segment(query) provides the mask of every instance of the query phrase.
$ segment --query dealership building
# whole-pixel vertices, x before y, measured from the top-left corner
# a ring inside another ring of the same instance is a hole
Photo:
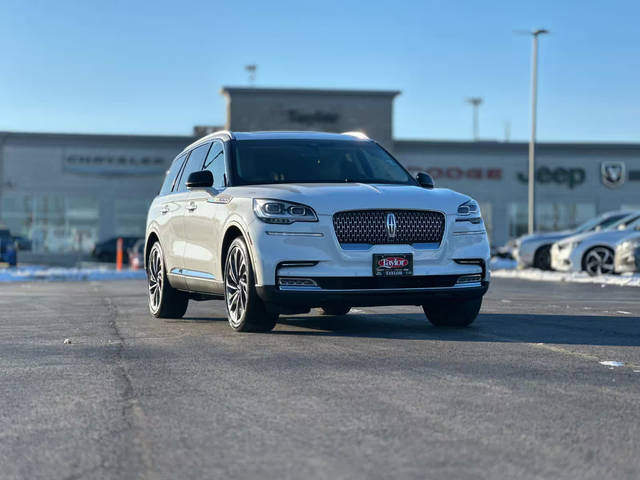
[[[105,135],[0,132],[0,223],[9,227],[12,234],[30,238],[34,252],[89,252],[96,242],[118,236],[143,236],[147,207],[157,192],[170,162],[184,147],[214,127],[195,127],[193,136]],[[226,101],[226,129],[238,131],[275,130],[361,131],[378,141],[412,172],[427,171],[435,178],[436,186],[453,188],[476,198],[480,203],[493,244],[500,245],[525,231],[527,222],[527,178],[528,144],[516,142],[406,140],[393,138],[393,102],[399,91],[279,89],[224,87],[221,92]],[[536,162],[536,219],[539,230],[553,230],[570,228],[600,213],[620,208],[640,208],[640,144],[584,143],[538,143]],[[426,204],[415,208],[430,208]]]

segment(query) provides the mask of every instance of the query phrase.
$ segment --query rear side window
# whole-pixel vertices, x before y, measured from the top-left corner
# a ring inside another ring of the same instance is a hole
[[[202,170],[204,161],[211,144],[207,143],[192,150],[179,180],[180,184],[173,190],[179,192],[183,192],[187,191],[186,182],[191,173]]]
[[[204,169],[210,170],[212,172],[214,179],[214,188],[220,189],[225,187],[225,163],[224,152],[222,142],[215,141],[204,163]]]
[[[181,155],[174,160],[166,174],[165,179],[161,188],[159,195],[166,195],[171,193],[173,185],[184,160],[186,155]]]

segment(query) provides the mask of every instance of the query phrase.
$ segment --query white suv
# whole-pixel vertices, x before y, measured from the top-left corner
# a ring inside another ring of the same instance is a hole
[[[476,318],[489,283],[489,242],[477,203],[469,197],[447,189],[434,188],[430,175],[419,174],[416,180],[379,144],[359,133],[269,132],[243,133],[217,132],[192,143],[173,161],[159,193],[150,206],[146,230],[145,263],[148,279],[150,312],[156,317],[177,318],[184,315],[189,300],[224,299],[231,328],[240,331],[268,331],[274,327],[279,314],[303,313],[320,306],[326,315],[344,315],[354,306],[421,305],[429,321],[436,326],[467,326]]]

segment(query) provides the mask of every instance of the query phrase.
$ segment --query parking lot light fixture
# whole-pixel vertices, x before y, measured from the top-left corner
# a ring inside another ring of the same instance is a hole
[[[533,41],[532,50],[532,81],[531,104],[531,133],[529,145],[528,205],[528,233],[531,234],[535,232],[535,155],[537,100],[537,79],[538,35],[547,34],[550,32],[545,29],[538,29],[530,32]]]

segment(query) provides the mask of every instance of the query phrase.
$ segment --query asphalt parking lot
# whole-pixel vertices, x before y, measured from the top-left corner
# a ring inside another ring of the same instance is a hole
[[[183,320],[162,322],[147,315],[144,281],[9,284],[0,286],[0,478],[152,478],[381,478],[640,478],[640,289],[495,279],[478,320],[466,330],[442,330],[431,327],[417,307],[361,308],[346,317],[326,318],[316,313],[283,318],[272,334],[237,334],[226,325],[222,302],[193,302]],[[624,367],[602,366],[601,361],[624,362]]]

